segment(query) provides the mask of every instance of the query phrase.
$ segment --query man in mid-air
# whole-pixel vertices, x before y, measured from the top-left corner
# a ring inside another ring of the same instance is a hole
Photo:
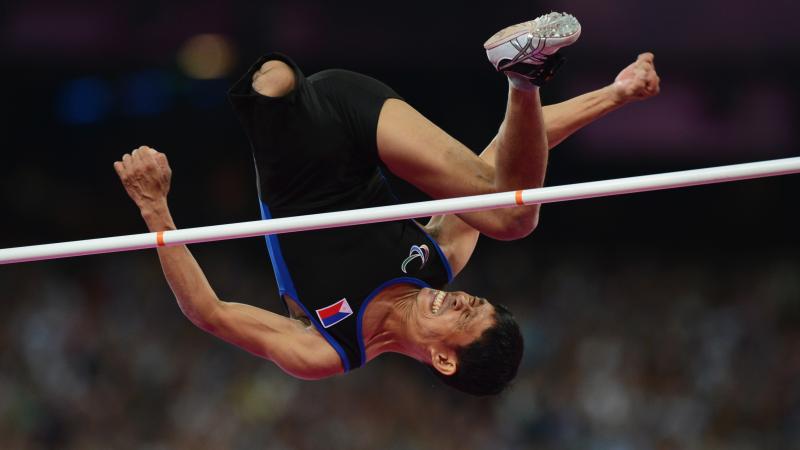
[[[651,53],[644,53],[620,73],[611,85],[558,104],[542,107],[538,88],[552,78],[563,61],[557,50],[577,41],[581,28],[573,15],[552,13],[503,29],[484,43],[490,62],[509,79],[507,111],[498,132],[479,157],[421,115],[388,86],[369,77],[344,70],[326,70],[306,78],[291,59],[278,53],[261,57],[231,90],[229,96],[250,140],[257,171],[262,218],[281,217],[384,205],[396,202],[379,168],[379,163],[436,199],[542,187],[550,149],[587,124],[627,103],[656,95],[660,88]],[[289,374],[302,379],[319,379],[356,369],[384,352],[400,352],[429,366],[445,383],[473,395],[499,394],[516,375],[524,346],[519,328],[507,308],[472,294],[440,290],[466,266],[481,234],[500,240],[520,239],[532,233],[539,219],[539,205],[433,217],[425,226],[409,220],[314,231],[267,237],[268,249],[288,317],[245,304],[220,301],[185,245],[157,249],[164,274],[184,314],[197,326],[256,355],[272,361]],[[151,232],[176,229],[166,202],[172,174],[164,154],[142,146],[113,164],[130,197],[134,200]]]

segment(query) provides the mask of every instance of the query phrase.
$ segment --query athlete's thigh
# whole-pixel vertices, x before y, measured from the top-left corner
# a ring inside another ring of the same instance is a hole
[[[493,192],[494,169],[461,143],[449,135],[404,101],[396,99],[390,99],[385,102],[379,117],[377,135],[378,153],[384,164],[396,175],[411,183],[434,198],[445,198]]]

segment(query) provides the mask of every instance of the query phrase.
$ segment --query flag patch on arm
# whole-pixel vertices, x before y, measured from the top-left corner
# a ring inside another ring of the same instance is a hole
[[[353,314],[353,312],[345,297],[337,302],[329,306],[315,310],[319,319],[324,328],[327,328],[336,324]]]

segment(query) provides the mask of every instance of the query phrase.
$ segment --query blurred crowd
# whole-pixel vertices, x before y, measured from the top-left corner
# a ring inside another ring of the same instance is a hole
[[[162,278],[155,254],[144,252],[24,265],[0,271],[0,287],[18,297],[0,303],[0,448],[9,449],[409,449],[515,449],[519,448],[625,450],[800,448],[800,262],[793,253],[767,250],[728,257],[651,250],[617,249],[603,253],[579,247],[547,251],[540,260],[529,255],[537,240],[525,245],[485,243],[454,287],[484,294],[511,307],[525,332],[527,350],[515,385],[496,399],[471,398],[439,384],[422,366],[398,356],[386,356],[346,376],[316,382],[296,381],[271,365],[198,330],[182,316]],[[210,244],[197,255],[220,296],[280,311],[268,259],[243,257],[238,247],[263,245],[254,239],[235,244]]]

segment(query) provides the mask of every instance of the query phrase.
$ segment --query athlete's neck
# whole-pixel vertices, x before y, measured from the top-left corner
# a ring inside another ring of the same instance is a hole
[[[417,300],[421,288],[408,284],[397,284],[382,291],[369,303],[362,320],[362,331],[365,347],[367,362],[384,352],[391,352],[400,353],[424,362],[430,358],[424,350],[424,346],[415,339],[410,325],[410,318]]]

